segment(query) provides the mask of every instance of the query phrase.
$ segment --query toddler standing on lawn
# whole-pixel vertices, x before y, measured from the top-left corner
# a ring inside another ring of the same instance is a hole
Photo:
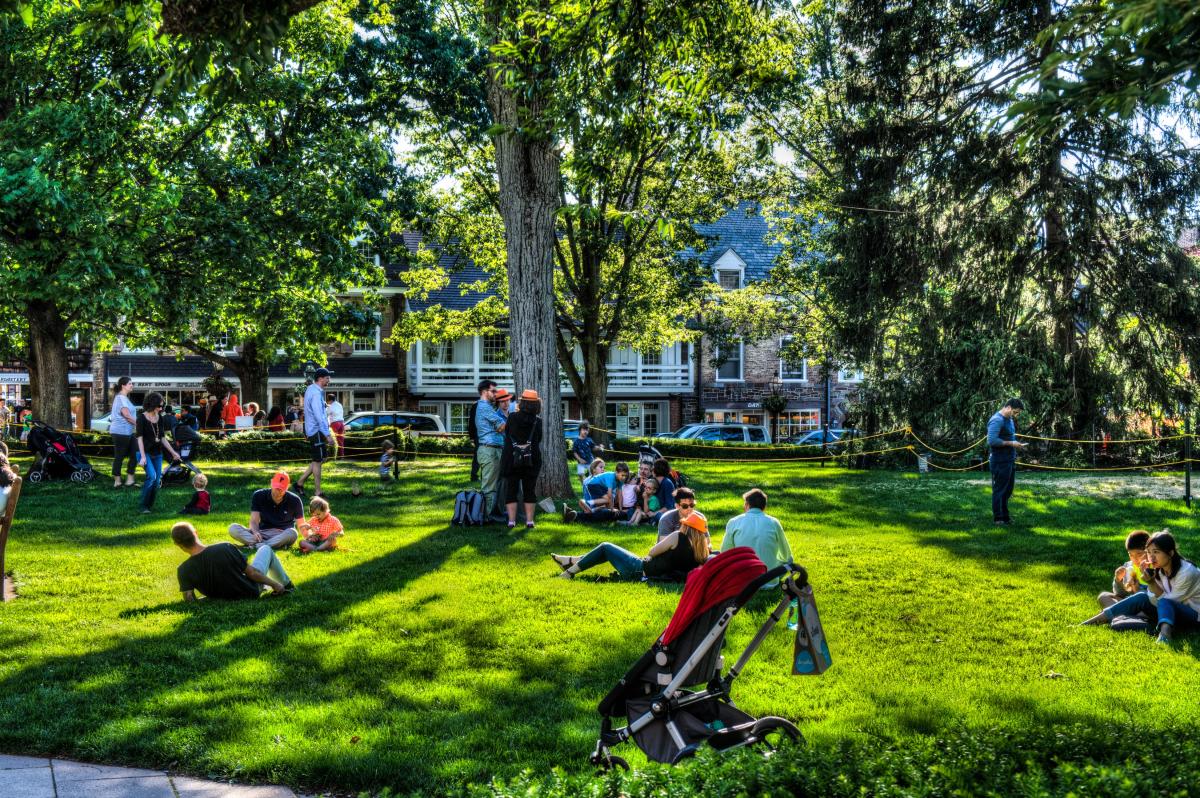
[[[303,537],[299,544],[302,554],[317,551],[329,551],[336,548],[337,540],[344,532],[341,522],[334,516],[330,514],[330,504],[322,497],[313,497],[309,503],[309,521],[300,525],[299,530]]]
[[[381,482],[386,483],[391,482],[393,468],[396,462],[395,455],[395,444],[390,440],[384,440],[382,444],[382,453],[379,464],[379,475]]]

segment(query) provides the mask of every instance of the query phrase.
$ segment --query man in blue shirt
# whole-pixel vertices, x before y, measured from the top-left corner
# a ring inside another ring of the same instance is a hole
[[[327,448],[333,445],[332,433],[326,414],[325,389],[334,373],[324,368],[318,368],[314,374],[314,381],[307,388],[304,395],[303,406],[304,433],[311,449],[311,463],[293,486],[298,494],[302,491],[305,480],[312,474],[314,481],[314,495],[322,496],[320,487],[322,464],[327,455]]]
[[[481,479],[481,492],[484,496],[484,516],[489,517],[499,509],[496,502],[500,463],[506,418],[491,405],[496,392],[495,383],[489,380],[483,380],[479,385],[479,399],[476,405],[474,415],[477,438],[476,458],[479,464]]]
[[[1025,409],[1022,399],[1012,397],[989,421],[987,429],[987,441],[990,452],[989,468],[992,476],[992,504],[994,525],[1008,525],[1010,521],[1008,503],[1015,485],[1016,456],[1018,450],[1026,446],[1016,440],[1015,419]]]

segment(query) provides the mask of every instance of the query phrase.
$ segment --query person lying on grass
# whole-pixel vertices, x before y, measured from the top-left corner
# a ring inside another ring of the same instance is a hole
[[[265,587],[274,596],[290,593],[295,589],[273,549],[268,546],[261,546],[248,564],[239,549],[230,543],[219,543],[206,546],[200,541],[193,525],[187,522],[179,522],[172,527],[171,536],[174,543],[189,556],[177,569],[179,587],[185,601],[196,601],[196,591],[211,599],[237,600],[258,598]]]
[[[646,557],[641,557],[610,542],[604,542],[583,556],[550,555],[562,571],[560,578],[572,579],[574,575],[605,562],[610,563],[622,579],[644,578],[665,581],[683,581],[688,572],[705,562],[712,552],[705,515],[698,512],[693,512],[681,522],[680,530],[655,544]]]
[[[228,531],[233,538],[245,546],[254,548],[265,545],[275,549],[289,548],[297,539],[297,522],[304,523],[304,509],[302,501],[298,495],[289,491],[290,478],[286,472],[280,471],[273,475],[270,489],[260,489],[253,494],[251,502],[250,525],[231,524]]]
[[[1146,545],[1151,534],[1144,530],[1134,530],[1128,534],[1124,545],[1129,559],[1115,570],[1111,591],[1101,592],[1096,598],[1102,610],[1135,593],[1148,590],[1148,581],[1140,567],[1140,562],[1144,559]]]
[[[330,514],[330,505],[326,499],[314,496],[309,503],[309,517],[308,522],[300,524],[298,528],[303,537],[298,546],[303,554],[317,551],[328,551],[336,548],[337,541],[344,533],[342,525],[338,518]]]
[[[1192,562],[1181,557],[1173,536],[1165,528],[1149,537],[1139,568],[1148,580],[1148,591],[1136,593],[1117,602],[1086,621],[1083,625],[1108,625],[1118,616],[1132,616],[1144,613],[1155,620],[1159,643],[1169,643],[1177,632],[1200,627],[1200,570]]]

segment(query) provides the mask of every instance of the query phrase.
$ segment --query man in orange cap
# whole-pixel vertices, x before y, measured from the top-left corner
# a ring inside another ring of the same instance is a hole
[[[264,545],[276,549],[289,548],[298,538],[296,527],[305,521],[303,503],[298,495],[289,491],[290,479],[286,472],[278,471],[272,478],[270,488],[257,490],[252,496],[249,528],[236,523],[229,526],[229,535],[242,544],[256,549]]]

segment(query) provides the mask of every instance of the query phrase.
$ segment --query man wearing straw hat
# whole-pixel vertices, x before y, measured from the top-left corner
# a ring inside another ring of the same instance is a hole
[[[1014,397],[1008,400],[1002,408],[990,418],[987,428],[987,442],[990,451],[989,468],[992,478],[992,498],[993,522],[997,525],[1007,525],[1011,524],[1008,507],[1008,502],[1014,490],[1017,451],[1027,445],[1016,441],[1015,420],[1024,409],[1022,400]]]

